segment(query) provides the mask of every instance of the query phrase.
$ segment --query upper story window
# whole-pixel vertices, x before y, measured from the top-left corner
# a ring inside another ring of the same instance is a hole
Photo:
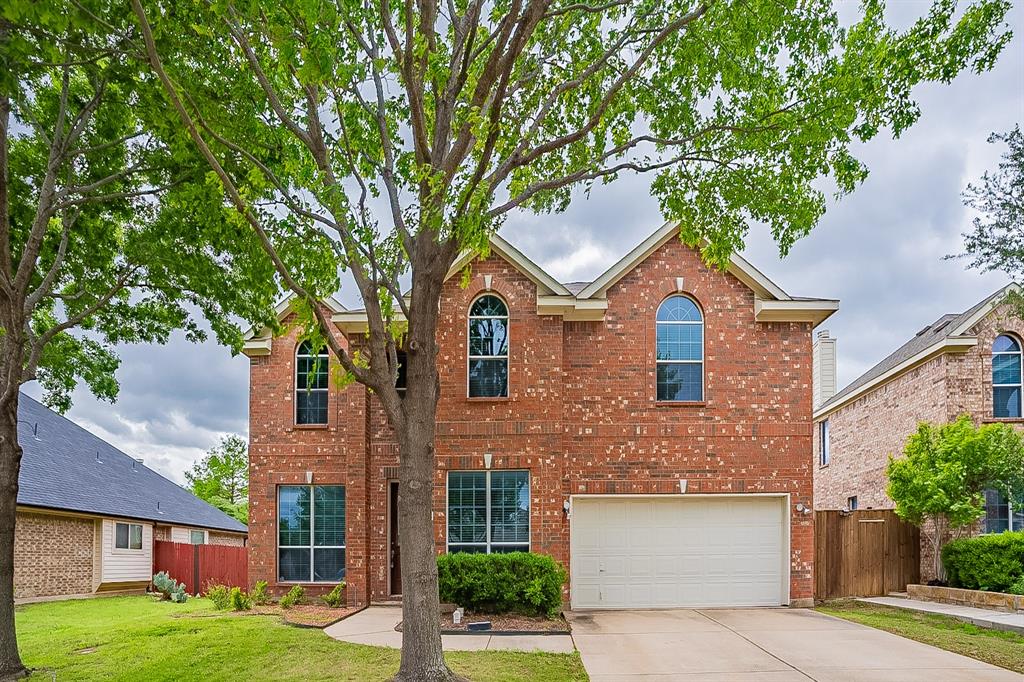
[[[1022,414],[1021,408],[1022,372],[1022,356],[1021,345],[1017,339],[1008,335],[1000,335],[995,339],[992,348],[993,416],[997,418],[1020,418]]]
[[[830,433],[829,420],[825,419],[819,423],[819,460],[820,466],[827,466],[830,462]]]
[[[310,341],[304,341],[298,347],[296,353],[296,409],[295,418],[296,424],[328,424],[328,356],[326,347],[314,352]]]
[[[694,301],[687,297],[676,295],[665,300],[658,309],[656,319],[657,347],[656,365],[657,401],[703,401],[703,339],[704,324],[701,312]]]
[[[508,307],[498,296],[488,294],[477,298],[470,308],[468,324],[468,397],[504,398],[508,396]]]

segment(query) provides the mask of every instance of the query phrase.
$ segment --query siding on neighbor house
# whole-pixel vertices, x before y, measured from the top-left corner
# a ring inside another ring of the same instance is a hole
[[[569,566],[569,525],[562,506],[571,494],[679,494],[679,478],[688,479],[688,493],[788,493],[790,598],[803,601],[813,596],[813,518],[795,511],[796,504],[813,505],[811,323],[757,323],[754,318],[754,293],[731,274],[706,267],[695,251],[672,238],[609,289],[607,317],[603,322],[567,322],[557,315],[537,315],[537,285],[498,254],[473,262],[471,282],[464,288],[455,276],[443,286],[437,338],[441,397],[438,405],[434,507],[436,551],[446,551],[447,473],[453,470],[484,470],[484,453],[492,454],[492,470],[524,469],[530,472],[530,550],[548,554]],[[250,581],[267,580],[278,593],[288,588],[277,581],[277,485],[305,485],[310,471],[315,485],[346,485],[346,579],[350,603],[359,604],[388,597],[388,481],[397,478],[398,446],[378,401],[358,384],[330,391],[326,426],[294,425],[294,354],[299,330],[285,321],[285,334],[274,339],[269,355],[250,358]],[[705,397],[698,403],[666,404],[656,402],[654,316],[661,301],[676,292],[679,277],[705,314]],[[484,277],[490,275],[490,289],[508,303],[510,348],[508,399],[467,399],[467,312],[475,297],[486,292]],[[307,587],[314,593],[330,586]]]
[[[142,548],[138,550],[117,549],[114,542],[115,524],[119,521],[103,518],[102,523],[102,583],[121,582],[148,581],[152,578],[153,558],[153,523],[141,522],[143,532]],[[140,524],[140,522],[124,520],[119,522]]]
[[[45,596],[87,594],[94,591],[94,546],[95,524],[92,518],[18,511],[16,522],[14,557],[14,599],[25,599]]]

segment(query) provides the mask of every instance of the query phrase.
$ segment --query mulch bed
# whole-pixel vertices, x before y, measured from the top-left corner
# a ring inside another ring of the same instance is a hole
[[[536,633],[545,634],[562,634],[570,632],[570,627],[567,621],[561,616],[554,618],[541,617],[512,614],[478,614],[466,612],[460,624],[454,624],[451,614],[441,614],[440,621],[442,633],[451,634]],[[491,629],[486,631],[469,631],[467,626],[470,621],[491,621]],[[401,621],[396,627],[397,632],[403,630]]]
[[[360,607],[351,607],[335,608],[320,604],[298,604],[288,609],[284,609],[275,603],[262,606],[254,606],[249,612],[240,612],[245,615],[279,615],[288,624],[304,627],[324,628],[362,609]]]

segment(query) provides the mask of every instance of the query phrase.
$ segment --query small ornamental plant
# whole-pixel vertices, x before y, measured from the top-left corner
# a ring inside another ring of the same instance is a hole
[[[330,591],[331,592],[321,597],[322,601],[328,606],[334,608],[338,608],[344,605],[344,594],[346,583],[342,581]]]
[[[186,592],[184,583],[177,583],[165,570],[154,575],[152,581],[155,588],[160,593],[163,600],[169,600],[175,603],[186,603],[188,596]]]
[[[268,604],[272,601],[268,589],[268,581],[262,580],[257,582],[249,595],[253,605],[258,606],[263,606]]]
[[[284,609],[288,609],[297,604],[301,603],[304,597],[304,588],[300,585],[294,585],[285,596],[281,598],[279,604]]]

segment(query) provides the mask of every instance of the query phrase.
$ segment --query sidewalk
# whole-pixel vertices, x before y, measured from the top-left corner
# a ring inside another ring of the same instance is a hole
[[[980,627],[1011,631],[1024,634],[1024,613],[1010,613],[986,609],[895,597],[869,597],[857,599],[859,601],[949,616],[974,624]]]
[[[373,606],[326,628],[325,633],[334,639],[359,644],[401,648],[402,634],[394,629],[401,619],[402,610],[400,606]],[[508,650],[529,652],[540,651],[555,653],[572,653],[575,649],[571,635],[509,635],[468,634],[464,635],[442,635],[442,647],[449,651]]]

